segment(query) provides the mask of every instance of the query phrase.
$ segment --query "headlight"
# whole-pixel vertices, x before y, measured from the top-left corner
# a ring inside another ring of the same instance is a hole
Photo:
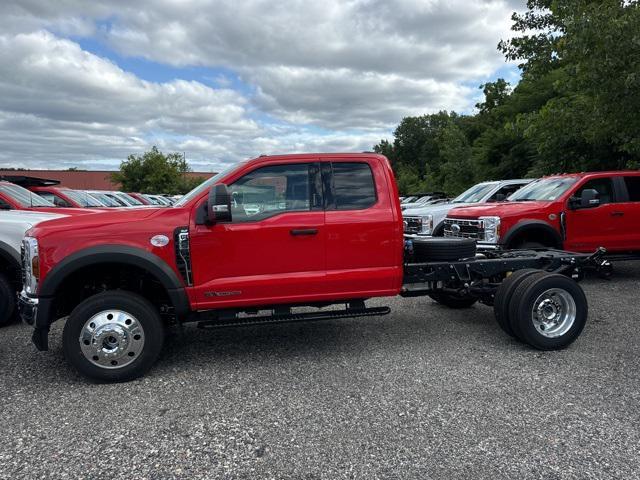
[[[425,215],[420,217],[421,225],[421,227],[418,233],[421,234],[426,235],[430,235],[432,234],[433,226],[433,216],[431,215]]]
[[[482,226],[484,233],[484,241],[488,243],[497,244],[499,240],[500,236],[500,224],[501,222],[500,217],[490,216],[486,217],[481,217],[478,219],[482,222]]]
[[[25,237],[23,240],[23,283],[24,289],[27,294],[37,294],[38,283],[40,276],[40,266],[38,250],[38,243],[36,239],[32,237]]]

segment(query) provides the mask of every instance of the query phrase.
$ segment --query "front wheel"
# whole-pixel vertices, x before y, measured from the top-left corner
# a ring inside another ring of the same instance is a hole
[[[586,324],[588,313],[588,306],[586,297],[581,287],[573,279],[557,274],[548,274],[538,275],[534,274],[524,279],[514,292],[509,308],[509,320],[516,336],[533,347],[542,350],[555,350],[564,348],[571,344],[580,335]]]
[[[63,333],[63,348],[66,360],[83,375],[94,380],[112,382],[128,381],[144,375],[153,365],[161,352],[164,336],[164,327],[158,311],[150,302],[140,295],[124,291],[110,291],[95,295],[85,300],[76,307],[67,320]]]
[[[444,293],[433,293],[428,296],[438,303],[446,306],[453,309],[460,309],[469,308],[479,300],[476,297],[460,296]]]

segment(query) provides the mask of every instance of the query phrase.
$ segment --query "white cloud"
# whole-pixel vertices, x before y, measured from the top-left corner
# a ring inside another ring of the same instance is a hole
[[[446,109],[470,111],[478,93],[473,86],[487,80],[504,64],[495,47],[499,40],[509,35],[511,10],[524,7],[524,0],[328,0],[322,2],[242,0],[140,0],[136,2],[65,0],[56,3],[37,0],[5,1],[0,6],[0,164],[15,164],[16,156],[38,165],[70,166],[91,160],[110,161],[112,166],[127,155],[156,144],[166,149],[184,150],[198,165],[218,164],[261,153],[319,150],[368,150],[404,117]],[[65,37],[93,39],[125,56],[146,58],[163,65],[221,68],[230,74],[213,74],[209,81],[216,89],[196,81],[176,80],[161,82],[145,81],[108,60],[82,50],[79,44]],[[248,88],[236,90],[238,77]]]

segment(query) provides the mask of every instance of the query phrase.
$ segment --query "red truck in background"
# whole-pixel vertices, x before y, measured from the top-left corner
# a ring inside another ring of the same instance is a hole
[[[578,252],[588,252],[600,247],[605,247],[610,254],[640,253],[640,171],[615,171],[558,175],[546,177],[533,182],[514,193],[506,202],[456,208],[450,211],[445,221],[444,237],[459,237],[476,239],[480,247],[512,249],[525,248],[555,248]]]
[[[587,306],[583,291],[571,277],[581,265],[598,265],[600,254],[584,255],[552,250],[476,256],[474,240],[434,238],[405,245],[397,187],[387,158],[372,154],[307,154],[303,155],[265,156],[240,163],[206,181],[171,207],[123,210],[43,222],[30,230],[24,240],[22,257],[24,283],[19,306],[24,321],[34,327],[33,340],[38,349],[47,350],[49,326],[56,320],[68,316],[63,333],[63,349],[68,362],[86,377],[110,381],[128,380],[144,374],[158,358],[167,326],[194,320],[211,327],[220,326],[379,315],[389,313],[389,307],[366,307],[365,301],[373,297],[429,295],[438,302],[454,308],[466,308],[478,301],[493,306],[499,323],[506,332],[536,348],[550,350],[565,347],[577,338],[586,323]],[[344,304],[343,310],[321,310],[333,304]],[[317,307],[319,311],[294,311],[300,307]]]
[[[41,212],[54,213],[62,215],[75,215],[93,213],[99,212],[99,210],[95,210],[80,208],[66,208],[58,206],[21,186],[8,181],[4,181],[0,180],[0,210],[28,210]]]

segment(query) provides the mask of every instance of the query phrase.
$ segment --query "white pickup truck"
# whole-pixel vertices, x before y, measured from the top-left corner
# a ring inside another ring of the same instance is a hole
[[[16,310],[16,297],[21,285],[21,259],[20,248],[25,232],[41,221],[58,218],[63,215],[20,210],[0,211],[0,326],[7,324],[15,318]]]
[[[483,182],[475,185],[464,192],[450,202],[433,205],[422,205],[415,208],[409,207],[403,211],[403,225],[405,237],[414,237],[443,236],[444,221],[449,211],[454,208],[480,203],[502,201],[525,185],[531,182],[531,179],[514,179],[510,180]]]

